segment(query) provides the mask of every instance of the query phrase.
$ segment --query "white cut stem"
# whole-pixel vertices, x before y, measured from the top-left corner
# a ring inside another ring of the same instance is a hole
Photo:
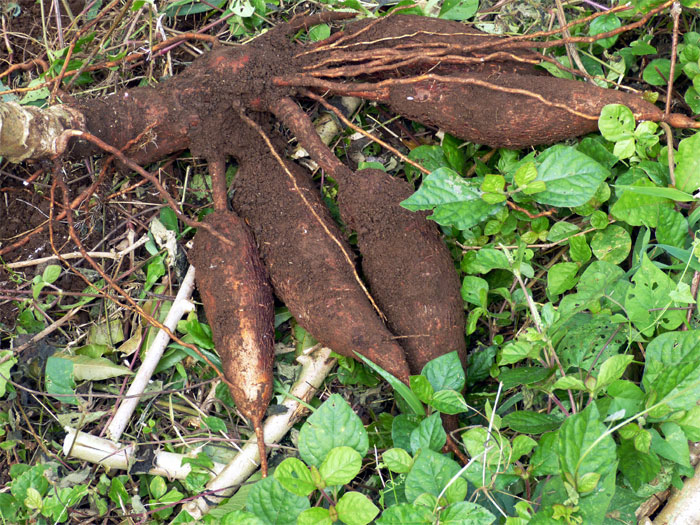
[[[303,365],[300,375],[289,393],[289,397],[282,403],[287,409],[285,413],[273,415],[267,418],[264,424],[264,434],[266,443],[271,444],[279,442],[305,412],[306,408],[297,399],[307,403],[313,396],[335,364],[335,360],[330,357],[330,349],[322,348],[309,355],[298,356],[297,360]],[[199,519],[224,498],[232,494],[258,469],[260,458],[256,441],[251,439],[221,473],[207,484],[207,496],[186,503],[183,507],[195,520]]]
[[[285,413],[269,416],[264,424],[265,443],[272,444],[279,442],[306,411],[304,404],[309,402],[337,362],[330,357],[331,349],[321,348],[311,353],[297,357],[297,361],[303,365],[299,376],[282,405],[287,409]],[[207,484],[207,493],[215,491],[216,495],[208,495],[185,504],[183,508],[195,519],[199,519],[216,505],[222,499],[229,496],[258,469],[260,458],[256,441],[251,439],[241,450],[228,465],[214,464],[211,471],[216,477]],[[78,431],[70,427],[64,427],[67,433],[63,445],[63,451],[66,456],[88,461],[109,468],[126,470],[133,462],[136,445],[126,445]],[[159,451],[155,453],[154,463],[148,474],[164,476],[170,479],[184,479],[189,473],[191,468],[189,464],[182,465],[182,459],[190,457],[196,457],[197,449],[186,455]]]
[[[64,440],[63,451],[66,456],[76,458],[98,464],[107,468],[125,470],[134,462],[136,446],[132,444],[126,445],[78,431],[70,427],[65,427],[67,434]],[[191,472],[191,464],[181,464],[184,458],[196,457],[197,449],[190,454],[186,455],[160,451],[155,452],[152,468],[149,470],[149,474],[163,476],[169,479],[183,479]],[[219,463],[215,463],[211,468],[216,475],[224,469],[226,465]]]
[[[694,476],[686,480],[681,490],[674,489],[671,496],[662,510],[653,521],[653,525],[696,525],[700,524],[700,463],[695,470]]]
[[[74,259],[83,258],[82,252],[71,252],[59,256],[53,255],[41,258],[5,264],[7,268],[16,269],[39,265],[48,262],[61,259]],[[138,241],[130,245],[127,249],[117,252],[87,252],[87,255],[92,258],[119,259],[128,254],[130,254],[135,250],[148,242],[149,238],[146,234]]]
[[[170,338],[164,330],[159,330],[150,348],[146,351],[141,365],[131,384],[129,389],[114,416],[107,430],[107,436],[115,442],[119,440],[131,417],[162,356]],[[189,300],[194,289],[195,279],[195,267],[190,265],[170,310],[163,323],[171,332],[175,331],[178,322],[184,314],[189,312],[195,307]]]

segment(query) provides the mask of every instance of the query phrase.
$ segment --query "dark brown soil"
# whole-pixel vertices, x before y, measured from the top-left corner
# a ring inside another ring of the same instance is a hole
[[[12,64],[24,62],[45,55],[45,51],[42,45],[43,36],[41,6],[34,0],[12,0],[20,6],[18,16],[13,16],[17,10],[11,8],[5,15],[7,27],[7,32],[13,35],[8,39],[12,44],[12,57],[6,56],[7,50],[3,44],[3,52],[0,56],[0,65],[3,58],[8,59]],[[45,3],[45,18],[48,35],[56,35],[56,18],[51,9],[51,3]],[[82,0],[68,0],[68,4],[73,15],[77,15],[85,6],[86,2]],[[61,2],[60,8],[62,28],[66,28],[70,23],[70,19]],[[4,10],[7,2],[3,1],[0,5],[0,10]]]
[[[2,260],[6,263],[31,260],[49,256],[53,254],[50,242],[48,224],[50,202],[46,194],[39,194],[9,180],[0,179],[10,185],[0,187],[0,250],[24,238],[27,233],[43,226],[43,231],[35,235],[29,236],[26,243],[3,256]],[[16,278],[6,269],[0,266],[0,296],[7,297],[13,296],[19,299],[31,298],[31,295],[16,295],[15,290],[21,285],[16,281],[30,281],[36,273],[41,274],[45,265],[38,265],[16,270]],[[86,227],[81,231],[88,247],[103,237],[103,230],[100,224],[92,221],[99,221],[101,217],[82,215],[88,222],[81,222]],[[75,247],[68,237],[68,231],[65,224],[53,222],[54,245],[60,252],[75,251]],[[0,300],[0,323],[8,327],[13,325],[18,313],[17,307],[10,300]],[[54,283],[64,291],[80,291],[87,286],[82,279],[66,276]],[[21,288],[27,291],[30,286],[26,285]]]
[[[426,213],[414,213],[403,208],[398,204],[413,193],[413,187],[404,180],[397,179],[380,170],[361,170],[348,180],[340,182],[338,202],[343,219],[357,234],[359,248],[362,255],[362,269],[373,296],[388,319],[389,326],[400,339],[413,374],[419,374],[427,362],[448,352],[457,350],[464,365],[466,360],[464,304],[460,292],[460,282],[451,256],[440,236],[435,223],[427,220]]]

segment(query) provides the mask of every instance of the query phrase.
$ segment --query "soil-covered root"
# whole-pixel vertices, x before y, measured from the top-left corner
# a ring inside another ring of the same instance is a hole
[[[398,204],[413,193],[413,188],[407,181],[395,178],[380,170],[368,169],[356,172],[352,177],[339,181],[338,203],[343,219],[357,234],[358,244],[362,257],[362,269],[372,294],[387,318],[389,327],[400,339],[412,373],[418,375],[427,362],[442,355],[457,350],[463,365],[466,363],[464,302],[461,296],[459,278],[449,251],[441,238],[436,224],[426,219],[426,213],[410,212]]]
[[[428,124],[437,126],[463,139],[490,146],[515,148],[557,142],[597,130],[598,118],[603,107],[609,104],[624,104],[632,110],[637,120],[663,121],[663,111],[637,95],[598,87],[591,84],[572,80],[532,75],[500,73],[489,76],[466,74],[448,76],[426,75],[421,81],[399,81],[389,89],[388,103],[393,110],[409,118]]]
[[[356,351],[404,382],[408,382],[409,368],[402,348],[383,323],[372,304],[355,270],[350,248],[339,229],[335,224],[306,171],[288,160],[281,163],[265,151],[257,150],[239,161],[241,165],[234,181],[235,191],[233,201],[234,208],[250,225],[256,237],[275,292],[299,323],[322,344],[345,356],[356,358]]]
[[[196,281],[218,353],[221,358],[224,375],[228,381],[232,396],[239,410],[252,424],[256,433],[261,460],[262,475],[267,475],[267,462],[263,437],[262,422],[273,392],[274,333],[274,297],[264,267],[258,255],[253,235],[240,217],[231,212],[217,211],[206,217],[205,221],[234,243],[235,247],[222,242],[203,228],[199,229],[194,239],[194,246],[189,258],[196,269]]]

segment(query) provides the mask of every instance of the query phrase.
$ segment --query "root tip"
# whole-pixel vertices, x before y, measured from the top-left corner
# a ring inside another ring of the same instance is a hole
[[[676,128],[683,128],[700,129],[700,121],[697,121],[685,115],[676,113],[673,113],[668,115],[668,116],[665,120],[668,124]]]
[[[257,440],[260,458],[260,465],[262,477],[266,478],[268,474],[268,465],[267,460],[266,449],[264,439],[264,433],[263,428],[261,422],[257,422],[254,424],[254,428]]]

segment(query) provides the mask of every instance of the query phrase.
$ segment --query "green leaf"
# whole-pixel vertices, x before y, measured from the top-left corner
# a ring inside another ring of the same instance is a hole
[[[609,174],[609,170],[591,158],[571,147],[559,145],[555,145],[546,150],[538,157],[537,180],[546,182],[546,190],[535,195],[536,203],[562,207],[571,207],[585,204],[593,197],[601,182],[605,180]]]
[[[599,130],[605,139],[612,142],[617,142],[632,137],[635,127],[635,119],[631,110],[625,106],[620,104],[608,104],[601,111],[598,123]]]
[[[364,456],[367,452],[369,445],[367,433],[360,419],[352,410],[345,400],[339,394],[333,394],[310,416],[302,427],[299,434],[299,452],[301,457],[308,465],[319,466],[333,448],[341,446],[349,446]]]
[[[655,379],[647,390],[650,400],[654,400],[658,404],[663,404],[673,409],[677,409],[686,410],[695,405],[695,401],[700,395],[700,361],[696,360],[691,362],[681,364],[675,368],[665,369]]]
[[[481,198],[482,194],[481,190],[471,184],[449,168],[444,167],[436,170],[426,177],[417,192],[402,202],[401,206],[412,211],[423,210],[433,210],[433,214],[429,218],[442,225],[451,226],[464,230],[473,227],[489,217],[494,215],[504,206],[487,204]]]
[[[659,223],[662,208],[673,209],[673,202],[659,194],[658,190],[673,190],[669,188],[659,188],[647,179],[640,179],[631,185],[623,186],[615,186],[616,189],[621,189],[622,193],[620,197],[610,210],[613,217],[634,226],[645,225],[655,229]]]
[[[623,327],[627,327],[627,320],[623,318],[618,319],[602,312],[595,315],[583,312],[574,315],[565,323],[557,327],[553,341],[556,346],[557,352],[564,368],[574,367],[586,370],[595,370],[600,368],[600,364],[611,356],[616,354],[619,348],[627,341]]]
[[[578,390],[583,391],[588,390],[584,383],[581,379],[572,375],[567,375],[560,378],[552,385],[552,389],[569,390]]]
[[[428,493],[437,497],[450,480],[460,469],[459,465],[454,461],[439,453],[429,449],[422,449],[419,455],[415,458],[413,467],[406,477],[405,492],[406,498],[410,501],[414,500],[423,493]]]
[[[490,248],[482,248],[482,249],[467,252],[463,258],[461,264],[461,269],[466,273],[487,273],[494,269],[510,269],[511,267],[507,257],[502,250],[498,250]]]
[[[616,29],[621,26],[621,20],[613,13],[603,15],[590,22],[588,35],[593,36]],[[596,41],[596,44],[606,49],[610,48],[618,40],[618,35],[602,39]]]
[[[576,277],[579,267],[578,263],[572,262],[565,262],[553,265],[547,273],[547,289],[550,294],[554,296],[559,295],[573,288],[576,284],[578,280]]]
[[[642,382],[646,391],[650,392],[653,388],[665,385],[671,386],[670,381],[684,379],[672,372],[685,365],[694,363],[700,366],[700,330],[690,330],[681,332],[668,332],[655,338],[647,345],[645,367]],[[695,391],[700,399],[700,384],[696,388],[685,394],[685,396],[675,401],[671,406],[689,408],[695,405],[692,399]],[[684,372],[688,374],[688,380],[692,382],[693,366]],[[672,389],[667,391],[671,393]]]
[[[245,508],[269,525],[295,525],[300,514],[310,507],[308,499],[294,494],[284,489],[280,483],[273,477],[267,477],[256,483],[249,492]]]
[[[323,40],[329,37],[331,32],[330,27],[326,24],[319,24],[309,29],[308,36],[311,41],[318,41]]]
[[[443,137],[441,144],[442,149],[450,167],[458,173],[463,173],[466,165],[466,157],[465,148],[461,147],[465,142],[447,133]]]
[[[126,507],[131,502],[131,498],[125,488],[123,479],[127,476],[120,476],[118,477],[112,478],[108,495],[111,500],[119,507]]]
[[[681,419],[677,421],[678,425],[680,426],[688,440],[693,441],[700,441],[700,406],[697,405],[690,408]]]
[[[505,188],[505,179],[503,175],[495,174],[487,174],[484,178],[481,185],[481,189],[483,192],[498,193],[502,193]]]
[[[469,408],[462,394],[454,390],[440,390],[434,394],[432,399],[429,404],[436,410],[444,414],[448,414],[452,415],[467,412]]]
[[[451,390],[460,391],[464,388],[465,382],[465,373],[458,355],[457,351],[451,351],[428,362],[424,367],[421,373],[427,378],[435,391],[444,390]]]
[[[685,101],[691,109],[693,113],[700,113],[700,93],[695,87],[691,86],[686,91],[684,97]],[[700,76],[699,74],[696,78]]]
[[[582,263],[588,262],[591,258],[592,252],[586,240],[585,236],[582,235],[569,238],[569,253],[572,261]]]
[[[680,141],[678,151],[675,157],[676,166],[675,170],[676,186],[679,190],[689,193],[697,191],[700,187],[700,132],[696,132],[693,136]]]
[[[439,15],[439,18],[450,20],[462,21],[470,18],[477,12],[479,5],[478,0],[445,0],[442,5]]]
[[[53,283],[57,280],[60,275],[62,270],[61,266],[55,265],[48,265],[44,270],[42,276],[42,281],[49,284]]]
[[[623,380],[618,380],[611,383],[608,387],[606,393],[613,399],[608,410],[608,414],[613,414],[623,409],[624,413],[620,419],[631,416],[641,410],[645,396],[643,391],[635,384],[629,381]]]
[[[382,458],[388,469],[396,473],[403,474],[409,472],[413,464],[413,459],[403,448],[390,448],[382,454]]]
[[[608,215],[598,209],[591,214],[590,218],[591,226],[596,229],[599,230],[605,229],[609,223]]]
[[[649,482],[655,478],[661,467],[660,461],[656,455],[652,453],[644,453],[637,450],[634,446],[631,440],[623,440],[618,451],[620,470],[629,482],[633,489],[637,490],[644,484]]]
[[[400,414],[393,419],[391,436],[394,446],[399,447],[407,451],[411,450],[410,441],[410,437],[413,430],[417,428],[421,420],[417,415]]]
[[[511,444],[505,437],[497,433],[493,433],[489,434],[489,430],[481,425],[470,429],[461,436],[469,455],[481,464],[485,463],[492,466],[501,465],[504,458],[510,457],[511,453]],[[469,480],[474,484],[474,479]]]
[[[296,458],[290,457],[283,460],[274,471],[274,478],[288,491],[299,496],[306,497],[317,488],[315,485],[308,467],[303,462]]]
[[[260,519],[252,513],[240,510],[234,510],[234,511],[227,513],[220,518],[219,525],[267,525],[264,521]],[[182,523],[189,523],[193,520],[189,519]]]
[[[214,432],[226,432],[226,424],[224,420],[218,417],[214,416],[207,416],[202,419],[206,425],[208,429]]]
[[[625,299],[625,307],[630,319],[638,330],[648,336],[652,335],[658,324],[668,330],[672,330],[680,326],[685,318],[685,312],[681,310],[671,310],[676,304],[669,299],[669,294],[677,287],[671,278],[654,265],[645,253],[640,268],[631,279],[635,285],[629,288]]]
[[[652,435],[651,450],[661,456],[682,466],[689,468],[691,467],[688,440],[679,425],[673,422],[666,422],[661,424],[661,429],[665,435],[663,439],[655,429],[650,430]]]
[[[614,264],[618,264],[626,259],[631,249],[631,239],[629,233],[623,228],[617,225],[611,224],[604,230],[596,232],[591,241],[591,248],[594,255],[597,259]]]
[[[441,146],[434,145],[422,145],[411,150],[408,156],[411,160],[415,161],[429,171],[433,172],[441,168],[448,166],[448,161]],[[405,170],[408,180],[411,181],[422,175],[416,168],[409,164],[406,164]]]
[[[162,497],[167,491],[167,486],[164,479],[160,476],[154,476],[150,482],[149,487],[151,495],[154,499],[158,499]]]
[[[498,378],[503,384],[503,389],[507,390],[516,386],[532,384],[548,379],[552,374],[554,370],[540,367],[517,367],[519,368],[507,369],[502,369]]]
[[[576,225],[566,221],[559,221],[552,225],[547,236],[547,241],[552,242],[558,242],[570,238],[581,231],[579,227]]]
[[[642,75],[644,81],[654,86],[666,86],[670,77],[670,73],[671,63],[669,59],[653,59],[644,69]],[[675,68],[674,81],[681,73],[681,68]]]
[[[427,403],[431,400],[434,392],[434,389],[426,377],[422,375],[413,376],[409,377],[409,384],[412,391],[420,401]]]
[[[513,439],[512,444],[512,458],[510,458],[510,463],[517,461],[524,456],[528,454],[537,446],[537,442],[529,436],[523,435],[518,435]]]
[[[496,520],[495,516],[483,507],[475,503],[465,501],[461,501],[453,504],[444,509],[440,514],[440,523],[446,525],[488,525],[492,523]]]
[[[42,505],[42,496],[37,490],[32,487],[28,487],[25,498],[23,502],[26,507],[31,510],[36,510],[41,509]]]
[[[596,404],[592,403],[583,411],[573,415],[564,421],[559,431],[559,459],[562,473],[571,475],[575,480],[590,472],[596,472],[603,476],[615,467],[617,446],[604,424],[599,421],[599,416]]]
[[[584,494],[592,492],[596,487],[600,479],[600,475],[595,472],[589,472],[581,477],[577,482],[577,488],[579,493]]]
[[[459,502],[465,500],[469,489],[467,481],[463,478],[459,477],[454,480],[447,488],[444,493],[444,497],[448,503],[454,503]]]
[[[614,381],[620,378],[629,364],[633,361],[634,357],[631,355],[618,354],[609,358],[601,365],[596,384],[596,390],[600,391],[604,389]]]
[[[533,475],[538,476],[554,475],[559,473],[558,459],[559,455],[558,446],[558,432],[548,432],[542,435],[530,461]]]
[[[18,361],[15,357],[11,357],[14,353],[10,350],[4,350],[0,352],[0,361],[6,359],[4,362],[0,363],[0,399],[5,395],[6,391],[7,380],[10,378],[10,372],[13,367]]]
[[[362,464],[362,457],[355,449],[345,446],[341,446],[333,449],[329,452],[319,468],[320,473],[327,485],[343,485],[348,483],[354,479],[360,471]]]
[[[414,525],[431,525],[433,522],[433,514],[426,508],[421,506],[417,506],[410,503],[402,503],[391,506],[385,510],[377,521],[377,525],[403,525],[407,524]]]
[[[313,507],[302,512],[299,516],[296,522],[297,525],[332,525],[333,521],[330,516],[330,510],[320,507]]]
[[[421,449],[428,449],[440,451],[446,442],[446,434],[442,425],[442,421],[439,413],[435,413],[421,421],[417,428],[412,431],[410,438],[410,443],[411,449],[414,454]]]
[[[94,358],[84,355],[79,355],[75,356],[69,355],[60,355],[61,358],[73,363],[73,378],[78,381],[84,380],[93,381],[99,381],[123,375],[132,375],[133,373],[129,368],[114,363],[107,358],[99,357]]]
[[[576,147],[576,149],[592,158],[608,169],[612,168],[618,161],[618,158],[609,151],[603,143],[603,139],[593,136],[595,137],[586,137],[582,139]]]
[[[498,361],[498,365],[502,366],[516,363],[531,356],[533,349],[533,345],[525,341],[515,341],[507,344],[501,351]]]
[[[390,384],[396,393],[400,395],[416,415],[424,415],[425,411],[420,401],[414,393],[409,388],[409,387],[389,373],[379,367],[364,356],[356,352],[355,351],[356,358],[363,362]]]
[[[504,416],[502,422],[504,426],[512,429],[513,431],[525,434],[542,434],[551,430],[558,428],[562,421],[552,415],[538,412],[523,410],[512,412]]]
[[[514,180],[518,187],[523,187],[536,180],[537,176],[537,171],[535,163],[531,161],[522,164],[516,171],[514,175]]]
[[[656,232],[656,238],[659,244],[662,244],[679,247],[683,247],[688,237],[688,221],[682,214],[674,209],[666,208],[661,210],[661,217]]]
[[[159,218],[160,222],[169,230],[178,233],[178,221],[177,216],[173,210],[169,207],[163,207],[160,211]]]
[[[358,492],[351,491],[346,493],[341,497],[336,506],[336,510],[338,513],[338,518],[347,525],[365,525],[371,522],[379,513],[379,509],[371,501],[368,497]]]
[[[636,150],[635,145],[635,141],[634,137],[630,137],[621,140],[615,143],[613,150],[613,154],[618,158],[622,160],[627,159],[631,157],[635,154]]]
[[[468,275],[464,277],[461,288],[461,294],[463,299],[467,302],[476,306],[485,306],[485,301],[489,288],[488,282],[481,278],[474,276]]]
[[[78,404],[77,399],[72,395],[64,396],[67,394],[75,394],[75,383],[73,379],[73,363],[69,360],[59,357],[52,356],[47,359],[45,375],[46,379],[46,391],[50,394],[59,394],[58,400],[63,403]]]

